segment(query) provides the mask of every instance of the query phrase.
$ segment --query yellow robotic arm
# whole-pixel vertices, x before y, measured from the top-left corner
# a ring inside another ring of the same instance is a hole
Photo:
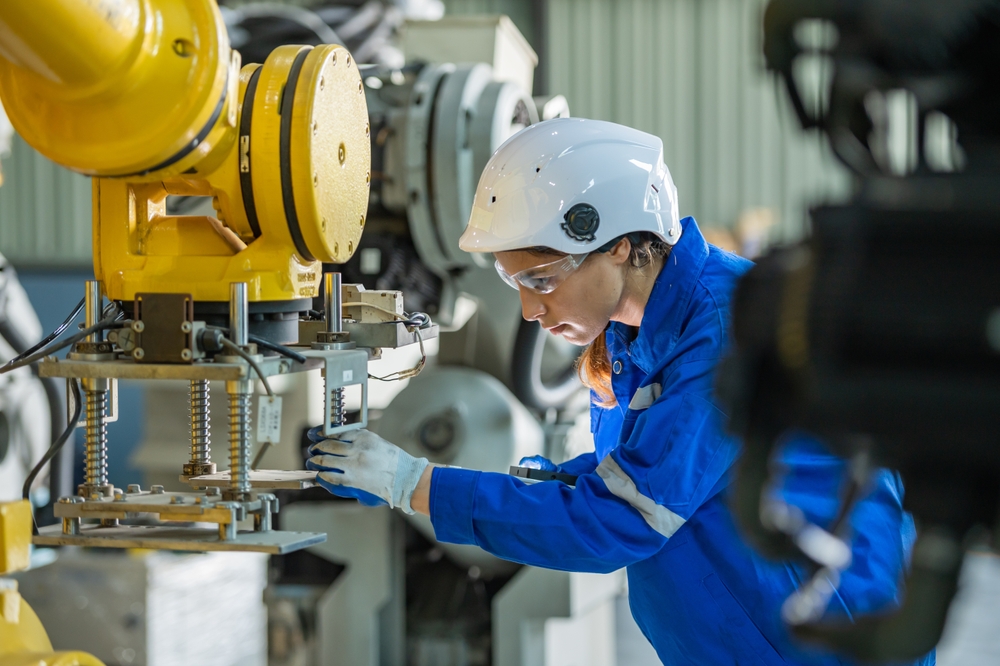
[[[0,98],[18,132],[34,148],[60,165],[94,177],[94,270],[109,299],[130,303],[138,293],[189,293],[197,305],[227,302],[230,282],[247,282],[250,305],[268,303],[267,312],[308,309],[303,300],[317,295],[322,261],[342,263],[353,254],[364,225],[370,177],[370,149],[367,108],[360,75],[347,50],[339,46],[286,46],[275,49],[264,64],[240,66],[240,55],[232,50],[215,0],[10,0],[0,3]],[[166,215],[167,195],[212,196],[217,218]]]

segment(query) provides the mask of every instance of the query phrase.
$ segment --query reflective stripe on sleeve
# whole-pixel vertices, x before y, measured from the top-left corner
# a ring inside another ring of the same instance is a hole
[[[628,503],[641,514],[644,519],[655,531],[668,538],[672,536],[686,522],[682,517],[639,492],[634,482],[621,468],[614,458],[609,454],[602,461],[597,468],[597,473],[604,481],[610,492]]]
[[[662,386],[656,382],[647,386],[640,387],[635,393],[629,404],[629,409],[634,410],[644,410],[651,406],[660,396],[662,392]]]

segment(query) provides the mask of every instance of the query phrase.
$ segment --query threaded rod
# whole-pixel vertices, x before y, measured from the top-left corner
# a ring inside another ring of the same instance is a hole
[[[190,384],[189,399],[191,419],[191,464],[206,464],[211,462],[210,443],[210,422],[209,418],[210,406],[209,380],[192,380]]]
[[[105,418],[107,397],[107,392],[102,390],[86,390],[84,395],[86,414],[85,439],[85,470],[84,478],[88,493],[96,491],[107,485],[107,435]]]
[[[235,492],[245,493],[251,490],[249,475],[251,460],[250,442],[251,414],[251,394],[242,392],[236,393],[230,392],[229,397],[229,416],[230,472],[230,489]]]

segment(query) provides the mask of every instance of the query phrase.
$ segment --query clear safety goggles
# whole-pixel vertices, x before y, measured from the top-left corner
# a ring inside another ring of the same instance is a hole
[[[495,267],[502,280],[515,289],[523,287],[537,294],[547,294],[553,291],[573,273],[577,270],[586,258],[589,253],[567,255],[556,260],[520,271],[512,275],[507,273],[497,259]]]

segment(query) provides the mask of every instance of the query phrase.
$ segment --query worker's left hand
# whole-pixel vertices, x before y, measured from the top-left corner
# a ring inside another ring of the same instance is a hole
[[[306,464],[309,469],[318,471],[317,482],[333,494],[357,499],[364,504],[371,506],[387,504],[391,507],[398,507],[408,514],[414,513],[409,501],[428,462],[426,458],[414,458],[395,445],[367,430],[356,430],[340,434],[330,439],[323,439],[318,428],[310,431],[310,439],[318,442],[309,449],[310,457]]]

